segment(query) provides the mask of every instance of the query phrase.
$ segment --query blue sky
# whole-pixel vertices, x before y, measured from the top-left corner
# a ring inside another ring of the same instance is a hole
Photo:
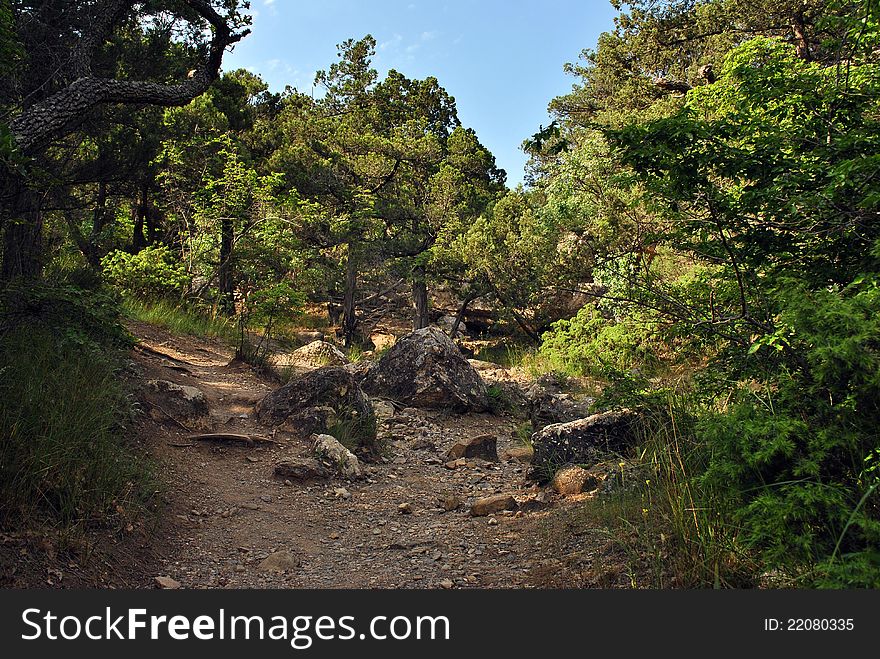
[[[253,32],[224,59],[224,70],[246,68],[260,74],[274,91],[282,91],[287,84],[309,93],[316,70],[325,69],[336,59],[336,44],[371,33],[378,43],[374,66],[383,77],[391,67],[411,78],[437,77],[441,85],[455,98],[462,123],[475,129],[481,141],[495,154],[499,166],[507,170],[510,187],[522,181],[525,156],[519,148],[523,140],[548,123],[547,104],[554,97],[570,90],[574,80],[563,72],[563,64],[577,60],[582,49],[595,47],[599,34],[612,28],[615,13],[608,0],[317,0],[252,0]]]

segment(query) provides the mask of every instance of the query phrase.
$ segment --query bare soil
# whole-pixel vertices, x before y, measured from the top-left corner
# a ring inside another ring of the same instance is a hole
[[[140,344],[132,353],[135,388],[154,378],[198,388],[207,397],[209,414],[199,419],[179,418],[160,406],[146,404],[136,429],[137,439],[157,462],[164,486],[162,508],[155,522],[135,524],[122,534],[96,534],[86,541],[95,551],[71,548],[59,553],[46,550],[46,537],[0,536],[0,578],[5,586],[82,587],[156,587],[155,577],[168,576],[185,588],[505,588],[627,586],[628,580],[605,531],[569,524],[568,517],[585,504],[585,496],[561,499],[525,482],[527,465],[507,453],[522,446],[514,433],[520,421],[510,416],[393,409],[379,404],[380,436],[389,450],[379,464],[366,465],[367,480],[294,483],[274,476],[274,465],[285,458],[308,455],[309,444],[257,423],[253,405],[280,383],[233,359],[232,351],[217,341],[174,335],[148,324],[129,324]],[[451,470],[446,464],[446,451],[457,442],[488,433],[498,436],[499,463],[472,460]],[[476,499],[500,493],[514,495],[521,508],[487,517],[471,517],[467,510]],[[269,443],[194,441],[191,435],[204,432],[241,434],[271,438]],[[516,380],[517,374],[491,371],[487,377]],[[263,562],[272,555],[277,567],[271,569]],[[458,499],[459,507],[446,511]]]

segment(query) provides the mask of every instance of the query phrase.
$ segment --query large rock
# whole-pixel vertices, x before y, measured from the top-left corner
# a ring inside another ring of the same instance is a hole
[[[456,443],[447,453],[446,460],[449,461],[465,458],[479,458],[484,460],[498,462],[497,443],[497,438],[495,435],[487,434],[475,437],[463,442]]]
[[[436,327],[429,327],[414,332],[400,339],[367,374],[363,382],[364,390],[375,395],[382,395],[417,408],[440,409],[452,408],[461,411],[481,412],[488,409],[488,398],[486,385],[449,337]]]
[[[279,427],[304,439],[313,435],[330,434],[347,437],[353,449],[365,456],[374,457],[378,455],[376,420],[370,401],[358,385],[354,376],[342,367],[324,367],[297,377],[281,388],[269,394],[256,405],[256,415],[261,422]]]
[[[291,353],[288,358],[291,364],[312,367],[335,366],[342,366],[348,363],[346,356],[334,345],[326,341],[318,340],[301,347]]]
[[[166,380],[148,380],[146,384],[146,398],[149,403],[160,408],[165,413],[176,419],[201,417],[207,415],[209,410],[207,398],[201,390],[191,386],[177,384]]]
[[[549,425],[571,422],[588,417],[591,413],[590,409],[595,400],[591,398],[579,400],[574,398],[569,394],[559,392],[553,387],[536,382],[525,393],[526,404],[530,421],[534,430],[538,431]]]
[[[535,433],[532,437],[534,452],[530,477],[541,482],[548,482],[560,467],[569,464],[591,466],[611,454],[622,454],[635,445],[638,439],[641,418],[639,414],[631,410],[624,409],[592,415],[586,418],[566,423],[550,425]]]
[[[326,466],[337,473],[341,477],[353,480],[362,478],[363,474],[358,458],[335,438],[328,435],[315,435],[314,440],[313,451],[316,457]]]

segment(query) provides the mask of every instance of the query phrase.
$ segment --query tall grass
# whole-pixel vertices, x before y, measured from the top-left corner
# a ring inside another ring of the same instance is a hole
[[[63,527],[85,526],[95,522],[121,521],[144,505],[154,490],[149,464],[125,439],[125,422],[132,414],[132,406],[121,385],[112,354],[101,353],[94,348],[61,341],[49,330],[36,325],[26,325],[0,335],[0,465],[0,526],[7,527],[36,519]]]
[[[739,541],[737,527],[733,524],[722,503],[711,490],[701,485],[698,476],[704,472],[710,455],[708,446],[696,440],[695,423],[702,410],[685,396],[670,397],[665,410],[656,409],[644,425],[640,446],[638,480],[588,505],[593,516],[604,517],[604,523],[616,530],[613,537],[629,559],[633,585],[660,588],[676,587],[711,588],[750,587],[756,584],[758,569],[756,563]]]
[[[238,339],[238,331],[233,320],[218,316],[214,316],[180,305],[173,304],[165,301],[150,302],[128,297],[123,301],[122,308],[125,315],[135,320],[163,327],[176,334],[186,334],[195,336],[219,338],[233,345]]]

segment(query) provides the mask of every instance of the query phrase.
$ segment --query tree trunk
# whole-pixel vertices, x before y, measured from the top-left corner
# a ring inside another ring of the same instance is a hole
[[[357,329],[356,307],[355,298],[357,286],[357,278],[358,274],[357,265],[357,260],[354,252],[353,245],[349,243],[346,265],[344,297],[343,304],[343,319],[342,328],[344,339],[344,344],[346,348],[350,348],[354,341]]]
[[[457,313],[453,324],[450,330],[450,338],[454,339],[462,322],[468,306],[471,302],[477,298],[477,295],[468,294],[465,298]]]
[[[161,215],[159,211],[154,205],[148,204],[147,207],[145,216],[146,226],[146,231],[148,244],[153,245],[159,241],[159,232]]]
[[[426,281],[425,267],[421,264],[412,269],[413,281],[413,285],[412,290],[415,313],[413,323],[413,329],[418,330],[428,327],[429,323],[429,308]]]
[[[27,188],[22,182],[13,202],[11,216],[5,219],[5,229],[3,235],[3,257],[0,269],[0,281],[9,282],[15,279],[36,280],[41,277],[43,252],[42,231],[43,226],[42,197],[34,191]]]
[[[798,57],[807,61],[812,61],[812,55],[809,40],[806,31],[806,25],[804,15],[802,11],[795,13],[791,20],[791,27],[796,40],[796,48]]]
[[[221,222],[221,234],[220,259],[218,275],[219,279],[220,299],[219,305],[222,312],[229,314],[233,314],[235,310],[234,295],[234,283],[232,263],[233,241],[233,223],[231,218],[224,218]]]
[[[148,187],[146,183],[140,185],[139,198],[134,210],[134,226],[132,240],[133,252],[138,253],[148,245],[144,233],[144,229],[145,221],[148,210]]]
[[[88,241],[88,248],[85,255],[87,260],[92,267],[96,269],[100,268],[100,249],[99,245],[100,237],[107,223],[108,215],[106,206],[107,192],[107,186],[106,182],[100,182],[98,188],[93,217],[92,229]]]

